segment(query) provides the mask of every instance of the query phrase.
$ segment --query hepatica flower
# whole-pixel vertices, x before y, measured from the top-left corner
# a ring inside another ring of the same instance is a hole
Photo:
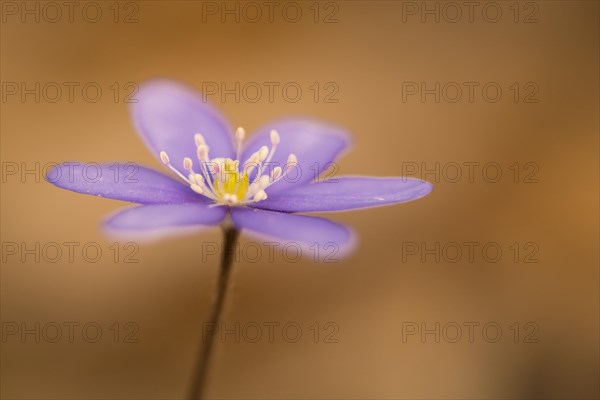
[[[266,123],[244,145],[245,132],[241,127],[234,132],[225,118],[198,94],[181,84],[158,79],[141,85],[132,113],[134,123],[143,140],[153,153],[172,174],[168,175],[133,164],[107,163],[91,169],[84,163],[63,163],[49,172],[47,179],[58,186],[76,192],[132,202],[140,205],[117,212],[105,221],[106,229],[114,233],[153,238],[220,224],[224,229],[223,249],[215,299],[211,310],[208,326],[217,326],[222,311],[232,263],[232,255],[238,233],[243,231],[282,243],[294,243],[309,251],[316,258],[347,253],[352,247],[353,235],[347,227],[325,219],[295,213],[339,211],[400,203],[423,197],[432,190],[431,184],[413,178],[336,177],[329,179],[317,179],[349,145],[349,137],[343,128],[304,118],[286,119]],[[200,398],[204,391],[209,362],[215,335],[212,331],[202,343],[192,377],[189,398]]]
[[[233,224],[236,229],[283,243],[294,242],[304,247],[317,246],[322,249],[334,245],[342,253],[351,248],[353,235],[347,227],[326,219],[294,213],[339,211],[400,203],[417,199],[431,192],[431,184],[417,179],[396,177],[379,178],[358,176],[316,180],[350,144],[349,136],[342,128],[310,119],[298,118],[283,119],[267,123],[245,141],[245,132],[241,127],[234,131],[225,118],[198,93],[179,83],[166,80],[155,80],[142,84],[131,110],[134,124],[146,145],[170,172],[170,176],[144,167],[136,167],[133,172],[130,164],[101,163],[101,170],[93,173],[99,179],[90,179],[86,164],[64,163],[48,174],[48,180],[58,186],[76,192],[131,202],[140,205],[117,212],[105,221],[105,227],[110,232],[155,238],[183,230],[188,231],[221,224]]]

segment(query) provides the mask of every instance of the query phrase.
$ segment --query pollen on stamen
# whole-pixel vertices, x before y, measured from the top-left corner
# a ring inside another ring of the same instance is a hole
[[[254,152],[249,158],[248,163],[251,164],[257,164],[259,161],[259,156],[258,152]]]
[[[170,164],[170,160],[169,157],[165,151],[161,151],[160,154],[160,158],[162,163],[166,165]]]
[[[264,200],[267,198],[267,195],[265,191],[261,189],[254,195],[253,200],[256,202]]]
[[[273,170],[271,174],[271,180],[272,182],[278,179],[282,174],[282,169],[280,166],[276,166]]]
[[[204,184],[204,180],[203,176],[197,173],[191,173],[189,177],[190,181],[194,183],[198,186],[202,187]]]
[[[199,133],[197,133],[194,135],[194,139],[196,146],[198,146],[205,145],[206,143],[203,136]]]
[[[296,158],[295,154],[290,154],[288,157],[286,170],[289,171],[297,165],[297,156]]]
[[[185,157],[183,161],[183,168],[188,172],[192,170],[193,166],[193,162],[190,157]]]
[[[268,155],[269,151],[268,147],[266,146],[262,146],[259,150],[259,160],[262,161],[266,159]]]
[[[259,187],[263,189],[267,187],[270,182],[270,177],[266,175],[264,175],[259,178]]]
[[[203,188],[197,185],[197,184],[193,184],[190,186],[193,191],[199,194],[204,194],[204,192]]]
[[[279,133],[275,130],[274,129],[270,131],[270,136],[271,144],[274,146],[278,145],[280,142],[280,138]]]
[[[236,140],[240,142],[245,138],[245,131],[243,127],[239,127],[236,129],[235,136]]]
[[[204,162],[208,161],[208,154],[209,150],[208,146],[204,144],[200,144],[197,149],[197,155],[198,159],[202,162]]]

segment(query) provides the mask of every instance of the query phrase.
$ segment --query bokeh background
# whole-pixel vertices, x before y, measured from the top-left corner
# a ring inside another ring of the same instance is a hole
[[[244,85],[249,82],[297,83],[304,90],[299,102],[287,101],[278,89],[271,103],[265,92],[257,102],[209,96],[233,123],[251,131],[269,119],[294,114],[316,117],[345,126],[354,134],[354,148],[340,160],[338,174],[401,175],[416,162],[420,170],[463,164],[463,177],[454,183],[452,170],[424,177],[436,184],[431,196],[405,205],[327,215],[354,228],[361,239],[354,255],[335,264],[317,264],[306,258],[293,263],[277,251],[273,260],[243,257],[237,262],[224,317],[227,325],[277,322],[273,344],[264,336],[254,344],[242,333],[239,343],[231,335],[217,343],[207,395],[216,398],[598,398],[599,394],[598,152],[599,106],[599,4],[593,1],[479,2],[470,22],[467,7],[458,2],[462,15],[456,23],[455,9],[440,2],[361,1],[276,3],[272,22],[262,1],[259,21],[245,3],[184,1],[77,2],[71,22],[63,5],[60,20],[45,2],[2,2],[1,33],[1,234],[3,249],[1,272],[1,394],[3,398],[84,398],[155,399],[184,397],[213,293],[219,258],[203,257],[202,243],[221,241],[219,229],[139,247],[134,263],[124,263],[123,243],[116,263],[99,223],[105,215],[126,205],[116,201],[88,197],[57,189],[42,180],[44,166],[63,161],[130,161],[161,168],[133,130],[125,97],[132,89],[124,85],[159,76],[178,79],[200,90],[206,82]],[[72,263],[65,254],[56,262],[7,252],[6,242],[33,246],[67,242],[98,243],[104,254],[93,264],[76,251]],[[97,83],[104,90],[98,102],[86,101],[79,88],[72,103],[65,92],[59,101],[10,94],[11,82],[31,86],[53,82]],[[403,97],[407,83],[478,82],[472,102],[466,95],[452,103],[453,94]],[[467,242],[480,243],[471,262],[465,253],[455,262],[423,253],[422,249]],[[14,324],[35,330],[36,322],[51,329],[53,323],[63,325],[63,338],[52,344],[48,329],[37,344],[34,334],[8,334]],[[499,84],[503,93],[497,102],[486,101],[480,90],[488,81]],[[102,336],[95,344],[81,336],[81,326],[93,322],[102,328]],[[288,322],[303,328],[297,343],[284,339],[280,328]],[[501,166],[502,177],[496,182],[488,182],[481,168],[486,162]],[[498,262],[483,258],[480,247],[489,242],[503,251]],[[441,334],[403,336],[407,328],[422,325]],[[240,22],[231,14],[221,17],[222,6],[240,10]],[[470,181],[464,163],[480,163]],[[414,255],[405,253],[407,243],[417,243],[421,251]],[[503,329],[496,343],[494,328],[483,335],[484,324]],[[78,323],[72,342],[64,323]],[[22,7],[41,10],[39,22]],[[440,20],[424,11],[440,7]],[[462,328],[462,337],[453,343],[456,324]],[[22,170],[37,165],[37,173],[21,175]],[[303,13],[298,22],[290,22],[297,8]],[[321,87],[316,102],[311,84]],[[114,342],[115,323],[119,323],[120,337]],[[242,236],[242,245],[251,243],[252,237]],[[468,323],[476,324],[470,341]],[[128,332],[136,343],[124,343]]]

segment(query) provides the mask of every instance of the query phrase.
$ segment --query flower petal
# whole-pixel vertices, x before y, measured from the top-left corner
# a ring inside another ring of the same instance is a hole
[[[167,204],[138,206],[119,211],[111,216],[105,221],[104,226],[108,233],[114,236],[121,236],[138,240],[154,240],[175,234],[190,233],[218,224],[224,219],[226,212],[225,207],[211,207],[205,204],[197,203],[186,203],[184,204]]]
[[[380,206],[406,202],[418,199],[430,193],[433,186],[428,182],[412,178],[341,177],[336,179],[326,180],[292,188],[285,192],[252,205],[258,208],[289,212],[337,211]]]
[[[280,246],[292,246],[301,250],[303,255],[312,258],[331,261],[348,254],[354,244],[354,234],[349,228],[326,219],[322,218],[248,208],[232,208],[231,217],[235,225],[239,228],[248,230],[260,237],[277,240]]]
[[[183,172],[182,163],[185,156],[194,159],[197,151],[193,136],[197,133],[202,133],[210,150],[210,157],[232,157],[234,153],[232,137],[232,131],[227,121],[218,110],[202,98],[201,94],[178,82],[167,80],[152,80],[140,85],[139,91],[136,95],[137,103],[132,103],[131,110],[134,125],[153,154],[158,158],[161,151],[166,151],[174,167]]]
[[[48,182],[65,189],[80,193],[143,204],[160,204],[194,202],[207,202],[204,197],[196,194],[187,186],[159,172],[143,167],[131,162],[103,164],[93,163],[65,162],[48,171],[46,178]]]
[[[292,153],[298,157],[298,167],[291,170],[289,176],[281,180],[269,188],[269,194],[280,192],[288,188],[309,182],[329,167],[329,163],[333,162],[350,143],[349,135],[343,128],[315,120],[303,118],[293,118],[274,121],[264,125],[250,138],[244,151],[241,161],[246,161],[252,153],[256,151],[262,146],[271,147],[270,136],[270,131],[274,129],[278,131],[280,138],[280,143],[271,162],[271,167],[280,166],[285,169],[288,156]]]

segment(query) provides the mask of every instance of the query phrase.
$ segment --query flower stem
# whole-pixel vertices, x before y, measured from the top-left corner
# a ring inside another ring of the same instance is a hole
[[[220,270],[217,283],[216,294],[212,307],[206,336],[203,333],[197,361],[195,366],[188,398],[193,400],[203,398],[206,385],[206,380],[208,373],[210,360],[214,343],[214,338],[219,328],[220,315],[221,315],[228,286],[228,282],[233,263],[233,257],[239,232],[234,226],[223,226],[223,232],[224,236]]]

